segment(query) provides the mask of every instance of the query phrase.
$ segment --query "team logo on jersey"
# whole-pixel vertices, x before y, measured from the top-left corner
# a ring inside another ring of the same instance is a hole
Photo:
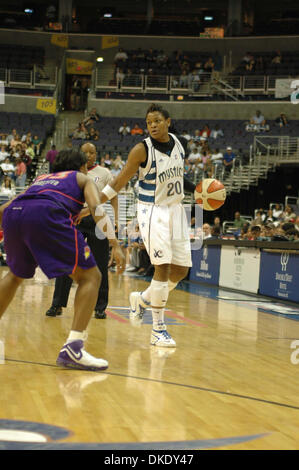
[[[157,258],[162,258],[163,254],[162,250],[155,250],[154,248],[154,257]]]
[[[88,246],[85,246],[84,250],[84,254],[86,261],[89,257],[91,253],[90,250],[90,248]]]

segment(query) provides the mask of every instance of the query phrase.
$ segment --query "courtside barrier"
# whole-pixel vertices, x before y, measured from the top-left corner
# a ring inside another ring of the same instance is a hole
[[[299,243],[293,242],[271,242],[210,239],[204,241],[201,250],[192,250],[192,257],[193,265],[190,271],[189,280],[244,292],[258,294],[283,300],[299,302]]]

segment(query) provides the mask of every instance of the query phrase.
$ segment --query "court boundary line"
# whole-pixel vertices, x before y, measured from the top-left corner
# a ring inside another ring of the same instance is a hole
[[[161,380],[152,378],[133,376],[105,370],[105,374],[107,375],[129,379],[140,380],[147,382],[159,383],[165,385],[177,386],[184,388],[223,395],[230,397],[235,398],[243,399],[276,406],[297,410],[299,411],[299,405],[297,406],[273,401],[230,392],[197,386],[195,385],[184,384],[175,382]],[[20,360],[8,358],[5,358],[5,361],[10,362],[23,363],[32,365],[36,365],[55,368],[59,370],[65,370],[69,371],[71,370],[76,373],[81,371],[78,369],[64,369],[59,367],[55,364],[39,363],[31,361]]]

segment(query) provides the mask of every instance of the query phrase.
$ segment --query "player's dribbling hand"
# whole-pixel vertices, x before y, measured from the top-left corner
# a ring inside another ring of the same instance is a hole
[[[116,270],[117,274],[121,274],[123,273],[125,269],[126,263],[125,257],[122,250],[120,246],[119,247],[118,245],[113,248],[113,257],[116,263]]]

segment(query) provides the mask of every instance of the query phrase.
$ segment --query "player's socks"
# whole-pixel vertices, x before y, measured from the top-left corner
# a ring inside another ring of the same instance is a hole
[[[150,305],[151,301],[151,283],[148,288],[144,291],[141,294],[141,301],[144,305],[143,306],[145,307]]]
[[[164,319],[164,308],[166,304],[168,297],[168,282],[164,282],[160,281],[152,280],[151,285],[151,297],[152,311],[153,325],[153,329],[159,331],[166,330]]]
[[[77,340],[79,340],[86,341],[87,339],[88,334],[87,334],[86,330],[82,331],[82,332],[74,330],[71,330],[67,339],[66,342],[67,343]]]

